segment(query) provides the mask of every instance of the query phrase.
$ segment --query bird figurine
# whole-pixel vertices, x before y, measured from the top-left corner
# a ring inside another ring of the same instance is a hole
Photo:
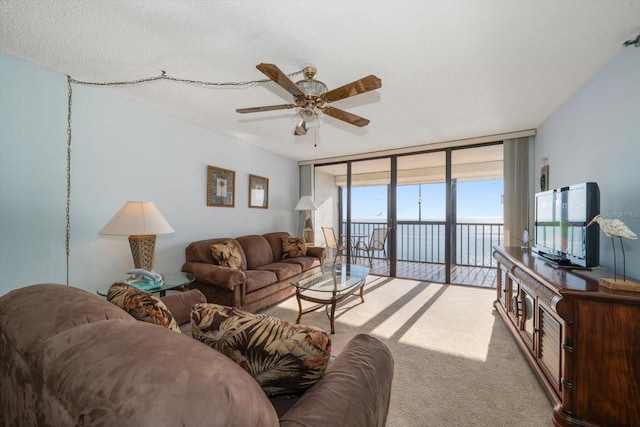
[[[630,46],[632,45],[636,47],[640,47],[640,33],[635,39],[628,40],[622,44],[624,45],[622,46]]]
[[[604,234],[612,239],[613,252],[614,258],[614,280],[617,280],[616,263],[616,255],[615,250],[614,237],[619,237],[623,256],[623,281],[626,281],[626,261],[623,243],[622,242],[622,238],[637,239],[637,235],[632,231],[620,220],[616,218],[605,218],[598,214],[586,225],[591,226],[592,224],[597,223]]]
[[[523,236],[522,239],[524,247],[528,247],[530,242],[530,236],[528,228],[525,227],[523,232]]]

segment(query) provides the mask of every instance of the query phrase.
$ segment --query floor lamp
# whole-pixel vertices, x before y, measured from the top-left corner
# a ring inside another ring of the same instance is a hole
[[[298,237],[304,238],[305,230],[306,229],[310,230],[310,239],[307,239],[307,243],[313,243],[313,226],[312,221],[310,216],[310,212],[317,209],[317,207],[313,200],[310,196],[302,196],[296,205],[295,210],[299,212]]]
[[[151,271],[153,266],[153,261],[155,245],[156,235],[161,234],[169,234],[175,232],[152,202],[142,202],[128,201],[98,233],[102,235],[128,235],[135,269],[141,268]]]

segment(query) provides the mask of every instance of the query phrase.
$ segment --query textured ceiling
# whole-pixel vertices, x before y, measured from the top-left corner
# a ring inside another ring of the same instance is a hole
[[[373,73],[382,79],[381,89],[330,104],[371,120],[369,126],[359,128],[325,116],[317,135],[293,136],[292,109],[240,115],[234,109],[292,102],[291,95],[271,81],[242,87],[210,88],[163,80],[136,86],[95,89],[106,90],[237,139],[297,160],[316,159],[483,136],[536,128],[622,48],[622,43],[640,33],[640,1],[229,1],[148,1],[140,0],[104,1],[82,0],[66,1],[0,0],[1,24],[0,51],[78,80],[104,82],[140,79],[166,73],[173,77],[214,82],[235,82],[261,80],[267,78],[254,67],[261,62],[275,63],[285,73],[297,72],[309,63],[318,67],[318,77],[331,89]]]

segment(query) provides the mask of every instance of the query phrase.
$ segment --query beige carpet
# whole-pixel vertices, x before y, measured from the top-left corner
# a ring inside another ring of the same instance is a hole
[[[552,405],[505,325],[493,307],[496,290],[461,286],[451,286],[408,280],[369,276],[365,290],[365,303],[361,303],[359,296],[352,296],[339,306],[336,315],[336,334],[332,335],[333,354],[338,354],[350,338],[361,332],[371,334],[383,340],[394,354],[395,368],[387,427],[423,426],[551,426]],[[262,312],[294,323],[298,310],[295,296]],[[303,316],[300,323],[317,326],[329,331],[329,322],[324,309]],[[303,308],[314,304],[303,302]]]

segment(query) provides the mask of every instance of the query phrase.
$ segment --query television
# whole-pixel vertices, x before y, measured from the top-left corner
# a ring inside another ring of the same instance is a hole
[[[535,194],[535,238],[533,250],[550,263],[557,267],[589,268],[599,265],[599,227],[595,226],[587,227],[588,223],[599,213],[600,205],[599,189],[597,183],[588,182],[541,192]]]

